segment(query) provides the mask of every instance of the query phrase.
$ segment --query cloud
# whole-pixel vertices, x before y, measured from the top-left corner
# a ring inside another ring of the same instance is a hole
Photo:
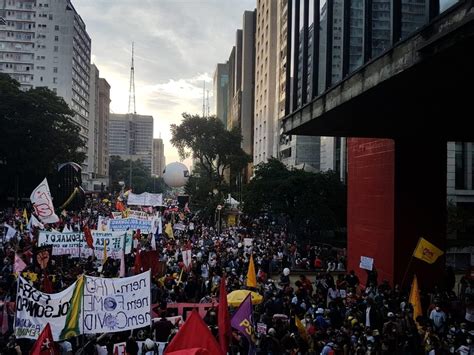
[[[216,64],[227,60],[235,40],[235,31],[242,26],[242,17],[244,10],[253,10],[256,4],[256,0],[78,0],[73,3],[85,23],[92,42],[93,63],[99,68],[101,77],[105,78],[111,86],[111,110],[117,113],[126,112],[128,108],[128,99],[131,53],[131,42],[135,42],[135,79],[137,112],[143,114],[152,114],[155,119],[154,137],[161,135],[164,139],[167,162],[178,160],[177,152],[169,143],[170,136],[169,127],[170,123],[179,123],[183,112],[202,113],[202,89],[204,80],[209,91],[212,113],[212,77]]]

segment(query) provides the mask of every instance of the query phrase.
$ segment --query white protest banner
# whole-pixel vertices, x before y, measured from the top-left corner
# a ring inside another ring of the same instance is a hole
[[[149,215],[149,214],[143,211],[140,211],[130,210],[128,214],[129,219],[130,218],[134,218],[146,220],[151,220],[155,217],[153,215]]]
[[[40,231],[38,242],[38,246],[49,245],[53,245],[53,255],[70,255],[73,257],[90,257],[94,252],[97,259],[102,260],[104,253],[104,241],[107,248],[107,256],[116,259],[120,259],[120,252],[123,250],[126,237],[126,232],[121,231],[115,232],[110,232],[92,231],[94,251],[88,246],[83,233],[78,232],[66,233]],[[125,250],[126,254],[131,253],[131,239],[126,246],[129,246]]]
[[[5,239],[5,241],[8,241],[16,235],[17,231],[17,230],[8,224],[6,223],[4,223],[4,227],[6,228]]]
[[[40,219],[44,223],[55,223],[59,221],[59,217],[55,214],[49,187],[46,177],[31,194],[30,199],[33,205],[36,214]]]
[[[123,212],[112,212],[112,217],[115,219],[119,219],[123,218],[122,213]]]
[[[257,323],[257,334],[264,335],[267,333],[267,325],[264,323]]]
[[[74,257],[79,257],[81,253],[83,248],[89,248],[85,242],[84,233],[78,232],[74,232],[64,233],[44,231],[40,231],[38,241],[38,246],[49,245],[53,245],[52,255],[70,255]]]
[[[175,224],[174,223],[173,228],[175,230],[184,231],[186,228],[184,224],[180,222]]]
[[[85,286],[84,287],[83,324],[84,334],[89,334],[109,332],[116,332],[144,327],[151,325],[150,270],[141,274],[135,276],[124,278],[102,278],[86,276]]]
[[[98,219],[97,227],[97,231],[108,231],[109,229],[109,217],[107,217],[99,216]]]
[[[123,342],[119,343],[115,343],[113,349],[113,354],[116,355],[125,355],[126,353],[125,349],[126,347],[126,342]]]
[[[120,254],[124,249],[124,245],[126,237],[126,233],[122,231],[114,232],[106,232],[92,231],[93,242],[94,248],[94,252],[97,259],[102,260],[104,256],[104,242],[107,249],[107,256],[114,259],[120,259]],[[85,245],[83,256],[88,256],[92,255],[92,249],[88,248],[86,244]],[[82,255],[82,248],[81,253]]]
[[[152,230],[152,224],[153,224],[151,220],[145,220],[134,218],[126,218],[122,219],[110,219],[108,222],[108,226],[109,230],[117,231],[136,230],[140,229],[141,232],[147,234]]]
[[[370,270],[370,272],[373,268],[374,259],[369,257],[361,256],[360,265],[359,267],[362,269]]]
[[[162,200],[162,194],[156,194],[145,192],[141,194],[139,194],[129,193],[129,195],[127,201],[127,205],[152,206],[161,206],[163,205]]]
[[[76,284],[76,282],[60,293],[52,294],[46,294],[36,289],[27,282],[23,277],[19,276],[18,281],[16,304],[16,316],[14,325],[16,338],[22,338],[37,339],[48,322],[50,324],[53,337],[55,341],[60,340],[60,334],[66,323],[67,313],[70,307],[70,303]]]
[[[244,246],[252,246],[253,242],[253,238],[244,238]]]
[[[125,254],[130,254],[132,250],[133,242],[133,232],[131,231],[127,231],[125,235]]]

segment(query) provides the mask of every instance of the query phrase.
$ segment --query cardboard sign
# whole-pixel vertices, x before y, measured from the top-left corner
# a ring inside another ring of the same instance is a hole
[[[370,272],[373,268],[374,259],[369,257],[361,256],[360,265],[359,267],[362,269],[370,270]]]

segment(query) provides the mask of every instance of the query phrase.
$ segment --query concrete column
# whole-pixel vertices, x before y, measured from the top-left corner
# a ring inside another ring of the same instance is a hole
[[[379,281],[388,280],[391,285],[400,284],[405,276],[403,287],[409,287],[414,273],[420,274],[419,281],[422,287],[439,284],[444,266],[444,258],[438,259],[436,263],[431,265],[417,259],[410,259],[420,237],[424,237],[444,251],[446,228],[446,142],[422,140],[348,139],[348,244],[349,254],[348,267],[355,270],[364,285],[367,278],[366,272],[359,268],[360,255],[374,258]]]

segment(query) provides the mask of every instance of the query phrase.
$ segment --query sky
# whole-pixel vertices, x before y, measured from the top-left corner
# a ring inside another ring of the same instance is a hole
[[[73,4],[85,23],[87,31],[92,41],[92,63],[98,67],[101,77],[106,79],[111,86],[111,113],[128,113],[128,104],[132,41],[135,48],[135,75],[136,113],[154,116],[154,138],[162,137],[164,141],[166,161],[168,163],[180,160],[177,152],[168,141],[171,139],[170,124],[181,122],[183,112],[202,114],[203,84],[209,90],[211,115],[214,111],[212,97],[212,78],[216,64],[227,60],[235,41],[235,31],[242,26],[242,15],[245,10],[253,10],[256,4],[254,0],[73,0]],[[183,162],[189,167],[190,159]]]

